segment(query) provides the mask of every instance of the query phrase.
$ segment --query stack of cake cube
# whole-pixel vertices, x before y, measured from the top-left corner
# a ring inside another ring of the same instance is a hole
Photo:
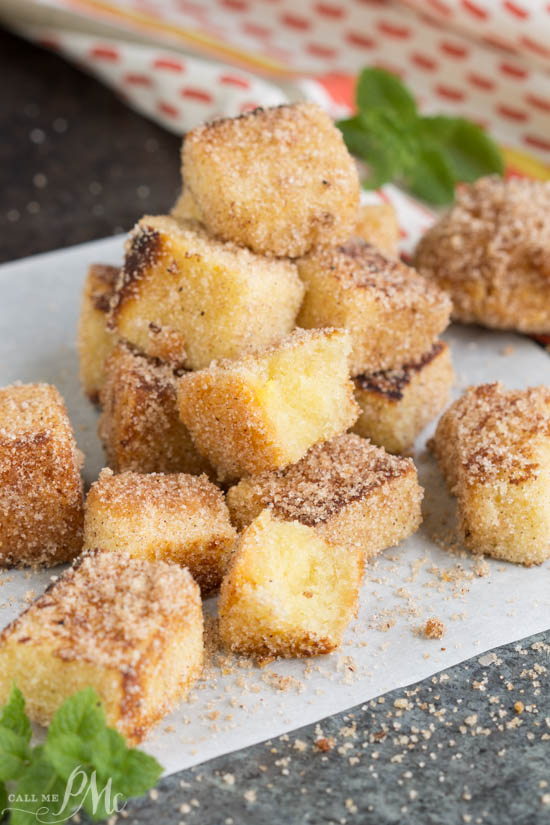
[[[421,492],[413,462],[392,456],[349,431],[360,414],[351,374],[380,363],[374,358],[358,360],[360,327],[366,328],[361,340],[377,337],[390,322],[386,351],[397,347],[397,364],[424,351],[410,350],[403,327],[420,312],[426,350],[448,320],[448,300],[410,272],[413,287],[396,289],[402,267],[358,239],[372,230],[387,249],[395,250],[397,231],[394,215],[386,209],[360,208],[357,170],[330,118],[314,104],[299,104],[263,110],[201,126],[186,136],[182,151],[183,192],[170,216],[143,217],[130,235],[122,268],[113,281],[110,270],[95,268],[89,272],[80,335],[82,373],[86,391],[101,402],[100,432],[110,467],[126,479],[103,473],[88,498],[85,537],[86,547],[136,544],[113,514],[112,490],[118,486],[117,500],[129,501],[139,474],[141,491],[153,484],[151,473],[204,473],[227,490],[227,505],[239,537],[230,561],[223,542],[206,583],[195,561],[168,551],[188,566],[205,594],[221,584],[220,629],[223,640],[235,651],[260,655],[303,655],[330,651],[337,646],[356,609],[364,561],[410,534],[419,525]],[[384,261],[373,291],[372,305],[386,292],[391,296],[386,313],[360,318],[366,282],[350,282],[347,311],[339,312],[342,295],[330,256],[353,261],[368,255]],[[93,362],[87,342],[93,316],[101,364]],[[391,315],[405,291],[409,314],[396,320]],[[325,305],[326,317],[312,317],[311,302]],[[311,266],[327,287],[316,287]]]
[[[0,530],[1,558],[10,564],[76,562],[0,636],[0,702],[14,680],[23,691],[32,717],[46,723],[66,695],[91,683],[99,692],[111,723],[135,742],[184,695],[200,671],[203,653],[201,598],[219,589],[220,639],[235,652],[263,657],[323,654],[336,648],[356,611],[365,562],[386,547],[397,544],[419,527],[422,492],[412,460],[388,453],[381,445],[398,452],[442,401],[433,386],[451,375],[447,349],[435,340],[448,322],[449,300],[404,265],[359,237],[373,233],[388,252],[395,252],[396,219],[382,210],[360,209],[357,170],[330,118],[315,104],[295,104],[213,122],[188,133],[182,149],[183,193],[171,215],[143,217],[128,237],[122,267],[92,265],[85,282],[78,343],[84,391],[101,406],[99,430],[109,465],[90,488],[83,513],[79,459],[66,412],[54,389],[7,390],[4,415],[10,450],[0,508],[15,514]],[[61,510],[10,482],[15,468],[31,487],[33,456],[52,428],[43,415],[55,402],[70,472],[62,472],[60,447],[40,464],[60,477],[49,498],[68,484],[72,509]],[[27,456],[16,445],[21,409],[28,411]],[[37,521],[23,548],[17,537],[30,512]],[[387,412],[399,386],[401,416]],[[33,428],[41,420],[50,427],[39,439]],[[401,418],[415,419],[404,437]],[[383,423],[385,436],[367,421]],[[44,555],[39,533],[49,545]]]

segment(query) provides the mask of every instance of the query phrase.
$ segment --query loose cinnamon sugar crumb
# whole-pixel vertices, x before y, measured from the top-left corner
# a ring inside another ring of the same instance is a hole
[[[443,622],[439,618],[433,617],[427,620],[423,629],[423,633],[426,638],[433,639],[441,639],[445,634],[446,628]]]
[[[336,742],[334,738],[330,737],[322,737],[315,740],[315,745],[317,749],[323,752],[328,752],[332,750],[335,746]]]

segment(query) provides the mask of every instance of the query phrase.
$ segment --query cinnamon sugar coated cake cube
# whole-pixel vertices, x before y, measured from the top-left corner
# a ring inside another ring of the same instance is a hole
[[[188,570],[173,564],[137,560],[123,553],[98,552],[84,554],[27,609],[0,634],[0,703],[4,705],[13,682],[20,689],[26,699],[26,712],[33,721],[47,726],[63,701],[77,691],[89,686],[94,688],[101,698],[109,725],[115,727],[132,744],[141,741],[152,727],[184,697],[201,671],[203,656],[203,619],[199,589]]]
[[[83,498],[81,474],[82,455],[77,448],[63,398],[54,386],[42,383],[32,384],[16,384],[0,389],[0,566],[41,565],[50,566],[71,560],[80,552],[82,540],[83,512]]]
[[[523,390],[505,390],[499,383],[471,387],[451,406],[440,420],[432,445],[451,492],[457,496],[459,527],[464,542],[471,550],[505,560],[528,565],[541,563],[550,557],[550,388],[541,386]]]
[[[168,216],[146,217],[140,220],[128,239],[124,264],[112,303],[109,325],[122,337],[149,355],[182,367],[200,369],[208,366],[213,359],[238,357],[276,342],[293,328],[304,290],[293,262],[259,257],[246,249],[210,238],[198,223],[180,221]]]
[[[116,336],[107,327],[107,314],[109,310],[110,302],[119,273],[119,267],[99,264],[92,264],[89,269],[84,284],[77,339],[81,382],[87,396],[96,404],[99,399],[99,393],[104,381],[104,362],[116,344]]]
[[[294,657],[329,653],[341,643],[344,631],[356,612],[362,573],[361,555],[357,550],[328,542],[310,527],[295,521],[279,521],[267,508],[242,532],[221,589],[219,604],[219,628],[222,641],[234,651],[248,655]]]
[[[515,176],[505,178],[490,176],[460,187],[454,205],[421,238],[416,250],[416,265],[420,273],[449,293],[453,302],[453,319],[465,323],[478,323],[491,328],[517,330],[526,333],[550,334],[550,182]]]
[[[209,369],[185,374],[179,381],[178,396],[180,413],[197,447],[216,469],[220,480],[228,480],[284,466],[300,459],[313,444],[327,439],[349,428],[357,418],[358,408],[353,398],[353,384],[349,378],[348,363],[350,344],[348,333],[342,330],[325,329],[308,331],[297,330],[278,345],[258,354],[236,362],[224,361],[212,364]]]
[[[104,447],[109,466],[116,472],[130,470],[144,473],[161,472],[212,473],[209,464],[197,451],[185,426],[179,417],[177,402],[177,377],[170,367],[133,351],[120,342],[106,362],[105,371],[105,382],[100,394],[102,409],[98,431]]]
[[[115,475],[105,468],[89,491],[86,501],[84,535],[84,548],[128,553],[131,557],[155,560],[172,561],[187,567],[205,595],[219,587],[236,538],[236,532],[231,524],[223,493],[204,476],[194,476],[183,474],[141,474],[130,472]]]
[[[428,423],[436,417],[447,405],[454,380],[454,374],[448,344],[439,341],[418,361],[406,364],[399,369],[365,373],[354,378],[356,400],[362,411],[353,429],[357,433],[392,453],[402,453],[413,447],[415,439]]]
[[[400,232],[396,211],[390,203],[379,203],[377,204],[362,204],[359,208],[358,216],[353,234],[374,246],[386,255],[397,258]]]
[[[319,242],[342,242],[352,235],[359,204],[359,180],[356,166],[345,146],[342,135],[325,112],[315,103],[298,103],[253,111],[236,118],[216,120],[191,130],[185,137],[182,152],[182,168],[183,178],[204,224],[212,234],[248,247],[259,254],[294,257],[304,254]]]
[[[421,521],[421,501],[423,495],[412,460],[391,455],[355,434],[344,434],[311,448],[304,458],[289,467],[242,480],[227,492],[227,502],[233,522],[240,531],[253,521],[265,507],[269,507],[276,518],[300,523],[313,528],[326,540],[359,549],[365,560],[386,548],[395,545],[416,531]]]
[[[298,262],[299,273],[306,286],[306,293],[297,323],[306,328],[329,326],[344,327],[350,331],[352,342],[352,353],[350,365],[352,375],[385,369],[398,369],[404,364],[420,359],[424,353],[430,350],[436,338],[448,325],[451,306],[448,296],[435,285],[420,277],[415,271],[398,260],[386,257],[371,245],[359,240],[353,240],[341,246],[321,246]]]

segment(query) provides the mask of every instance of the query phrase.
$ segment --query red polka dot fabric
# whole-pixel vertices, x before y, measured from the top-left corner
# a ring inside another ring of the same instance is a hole
[[[44,18],[31,27],[14,17],[11,24],[28,36],[66,55],[116,89],[129,104],[180,134],[207,118],[239,114],[259,105],[270,105],[304,97],[319,101],[336,117],[348,114],[353,109],[353,79],[364,65],[377,65],[397,73],[412,88],[425,111],[445,111],[470,117],[491,131],[502,144],[525,149],[550,164],[550,3],[546,0],[115,0],[78,0],[41,0]],[[47,24],[53,7],[79,23],[79,33]],[[97,37],[98,25],[108,23],[112,37]]]

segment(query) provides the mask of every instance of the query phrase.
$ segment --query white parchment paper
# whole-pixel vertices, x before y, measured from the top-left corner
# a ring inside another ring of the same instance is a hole
[[[398,687],[406,685],[488,649],[550,627],[550,565],[528,569],[451,553],[446,547],[452,534],[454,505],[445,492],[441,477],[421,438],[416,455],[421,482],[425,487],[425,520],[419,532],[397,548],[387,551],[370,567],[363,587],[360,612],[340,653],[307,661],[286,661],[259,669],[237,663],[211,667],[191,698],[161,724],[145,744],[170,773],[320,719]],[[97,413],[82,395],[78,384],[75,339],[81,288],[87,266],[93,262],[120,263],[123,239],[118,237],[32,258],[0,267],[0,386],[15,381],[43,380],[56,384],[65,398],[79,445],[86,455],[85,482],[93,481],[104,461],[96,433]],[[457,392],[472,383],[501,379],[510,388],[539,383],[550,383],[550,357],[531,341],[513,335],[492,333],[475,328],[455,327],[447,332],[459,381]],[[40,594],[53,572],[0,571],[0,627],[17,615],[24,605],[25,594]],[[418,627],[430,616],[441,618],[447,629],[442,640],[427,640],[416,633]],[[215,599],[205,604],[206,613],[215,614]]]

